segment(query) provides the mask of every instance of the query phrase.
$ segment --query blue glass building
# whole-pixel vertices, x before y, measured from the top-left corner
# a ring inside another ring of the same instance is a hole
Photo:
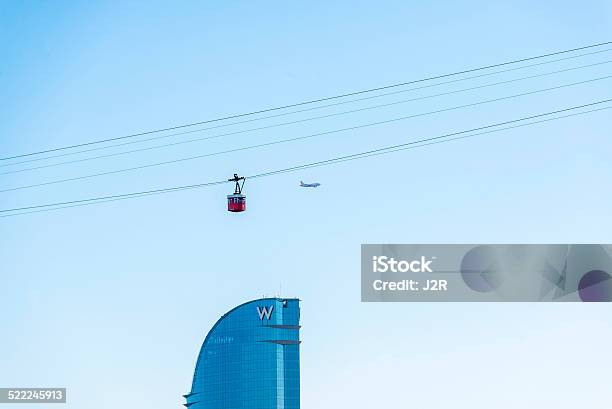
[[[300,312],[298,299],[263,298],[245,303],[233,309],[219,319],[205,338],[198,357],[190,394],[184,395],[187,401],[184,405],[191,409],[300,409],[299,328]]]

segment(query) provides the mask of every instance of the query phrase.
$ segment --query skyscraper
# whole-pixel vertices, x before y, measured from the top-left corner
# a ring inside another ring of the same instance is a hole
[[[191,409],[300,409],[299,330],[300,311],[298,299],[265,298],[247,302],[231,310],[220,318],[207,335],[202,345],[196,365],[191,392],[184,396],[187,401],[184,405]]]

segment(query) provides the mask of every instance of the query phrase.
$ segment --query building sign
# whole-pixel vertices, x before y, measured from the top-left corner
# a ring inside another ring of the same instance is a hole
[[[269,320],[273,311],[274,306],[272,304],[269,308],[265,307],[261,307],[257,306],[257,310],[260,320],[262,320],[263,322],[264,317],[268,320]]]

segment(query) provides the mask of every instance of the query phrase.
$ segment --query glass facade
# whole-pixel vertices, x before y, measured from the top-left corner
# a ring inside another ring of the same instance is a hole
[[[235,308],[220,318],[205,338],[196,365],[191,392],[185,396],[188,409],[300,409],[299,330],[300,311],[298,299],[265,298],[248,302]]]

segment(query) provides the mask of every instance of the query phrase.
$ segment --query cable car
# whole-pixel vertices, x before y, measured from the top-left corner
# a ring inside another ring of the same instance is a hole
[[[244,185],[245,181],[245,177],[240,177],[235,173],[233,178],[228,180],[235,182],[235,189],[234,194],[227,195],[227,201],[228,211],[233,212],[242,212],[246,210],[246,195],[242,195],[242,189]],[[242,185],[239,183],[242,179]]]

